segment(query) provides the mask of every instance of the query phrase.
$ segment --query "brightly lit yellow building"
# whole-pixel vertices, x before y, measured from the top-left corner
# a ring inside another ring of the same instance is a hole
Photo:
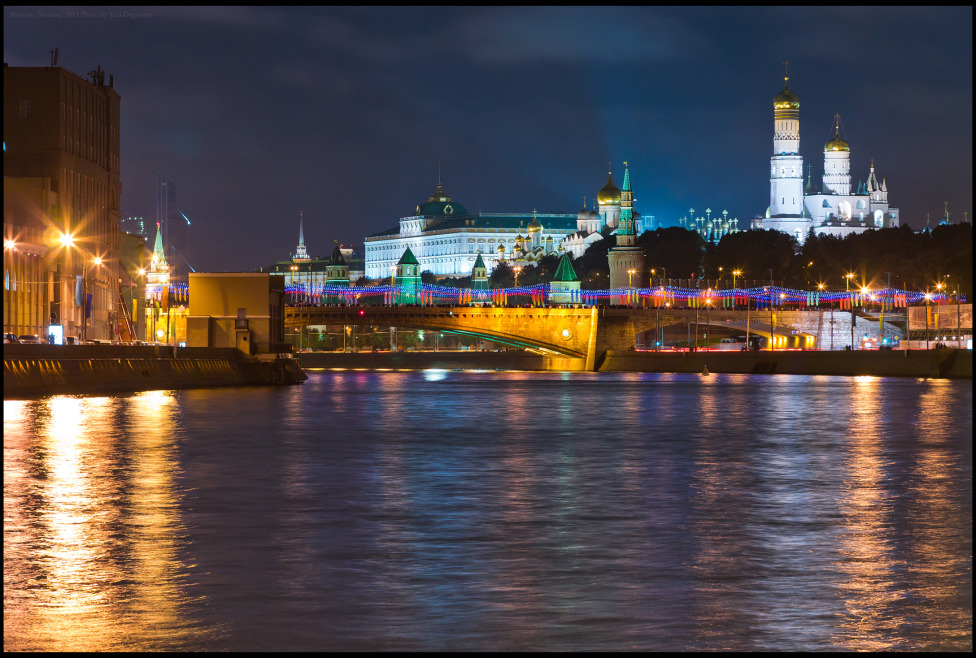
[[[186,346],[191,347],[235,347],[248,354],[261,354],[275,352],[282,348],[284,340],[284,305],[285,295],[282,277],[264,273],[189,273],[189,314],[186,320]]]

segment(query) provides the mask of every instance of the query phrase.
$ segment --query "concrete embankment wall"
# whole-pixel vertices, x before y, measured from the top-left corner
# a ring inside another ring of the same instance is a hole
[[[562,359],[558,361],[579,362],[565,367],[554,367],[553,359],[523,351],[489,352],[461,351],[446,351],[426,352],[363,352],[359,353],[321,352],[299,353],[297,357],[302,369],[398,369],[409,370],[438,369],[457,370],[461,369],[540,370],[582,370],[582,359]]]
[[[599,371],[677,372],[700,373],[706,367],[713,373],[834,375],[851,376],[862,375],[919,377],[972,378],[972,351],[947,349],[943,350],[915,351],[759,352],[664,352],[608,351],[599,364]],[[311,369],[391,369],[416,370],[432,368],[544,371],[550,370],[575,371],[582,370],[582,359],[555,359],[525,352],[456,352],[304,353],[297,355],[301,367]]]
[[[234,348],[177,348],[175,358],[173,347],[95,345],[85,346],[16,345],[4,345],[4,398],[28,398],[56,394],[96,394],[150,390],[237,386],[270,383],[271,365],[250,361]]]
[[[833,375],[848,376],[868,375],[972,379],[972,350],[942,349],[923,351],[859,351],[709,352],[659,352],[609,351],[599,367],[599,371],[614,371],[701,373],[706,367],[710,373]]]

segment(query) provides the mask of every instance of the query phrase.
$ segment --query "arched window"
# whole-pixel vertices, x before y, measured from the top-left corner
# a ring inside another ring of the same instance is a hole
[[[10,281],[9,270],[5,269],[5,290],[9,290],[10,286]]]
[[[856,206],[857,209],[862,209],[866,208],[866,206],[863,200],[858,200]]]
[[[879,209],[874,212],[874,222],[876,227],[879,228],[883,227],[883,210]]]
[[[16,269],[14,269],[11,273],[11,288],[14,292],[15,291],[17,290],[17,286]]]

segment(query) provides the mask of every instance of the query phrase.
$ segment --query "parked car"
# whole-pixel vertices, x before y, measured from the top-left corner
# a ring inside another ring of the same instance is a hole
[[[65,336],[63,342],[64,345],[80,345],[81,343],[80,339],[76,336]]]
[[[18,342],[25,344],[42,344],[41,338],[37,335],[20,335],[18,338]]]
[[[11,333],[4,333],[3,342],[4,344],[13,343],[17,343],[19,342],[15,334]]]

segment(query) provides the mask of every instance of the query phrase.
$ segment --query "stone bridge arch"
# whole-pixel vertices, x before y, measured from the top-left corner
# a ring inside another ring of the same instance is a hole
[[[405,328],[434,330],[477,337],[511,346],[583,361],[581,367],[592,371],[597,353],[598,308],[594,307],[576,308],[518,308],[453,306],[449,307],[407,306],[312,306],[308,307],[285,307],[285,328],[313,325],[395,326]]]

